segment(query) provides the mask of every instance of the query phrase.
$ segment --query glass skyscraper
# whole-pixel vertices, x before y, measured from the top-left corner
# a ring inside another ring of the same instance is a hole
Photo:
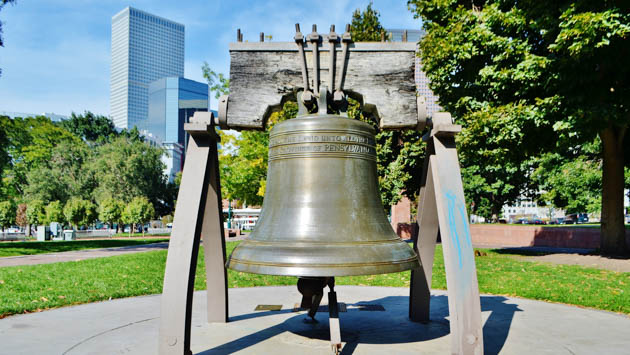
[[[175,76],[184,77],[184,26],[180,24],[131,7],[127,7],[112,17],[111,69],[110,88],[110,115],[116,127],[125,128],[140,127],[140,122],[146,121],[148,114],[148,93],[149,83],[160,78]]]
[[[166,166],[166,172],[171,182],[174,178],[176,173],[182,170],[185,151],[187,144],[187,135],[183,129],[184,123],[187,123],[196,111],[208,111],[208,85],[180,77],[167,77],[151,82],[149,86],[149,106],[147,119],[138,122],[137,126],[143,135],[157,144],[162,144],[168,154],[162,158]]]

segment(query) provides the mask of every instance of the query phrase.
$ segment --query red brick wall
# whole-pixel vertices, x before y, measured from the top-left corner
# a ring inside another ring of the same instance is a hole
[[[409,224],[411,221],[411,202],[406,196],[402,196],[401,200],[395,205],[391,206],[391,224],[393,229],[397,231],[397,226],[402,223],[405,224]]]
[[[486,246],[499,247],[521,247],[534,246],[551,247],[574,248],[582,248],[589,249],[598,248],[600,244],[600,228],[573,227],[554,227],[532,226],[515,226],[480,224],[471,224],[471,236],[473,244],[480,247]],[[397,228],[397,232],[400,237],[404,239],[410,239],[417,231],[417,227],[413,227],[413,224],[399,224]],[[630,231],[626,229],[626,239],[630,244]]]

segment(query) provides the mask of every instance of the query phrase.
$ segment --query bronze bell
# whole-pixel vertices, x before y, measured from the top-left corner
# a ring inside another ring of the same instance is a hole
[[[259,221],[248,239],[240,243],[230,256],[227,265],[234,270],[259,274],[324,277],[388,273],[397,272],[419,267],[418,257],[413,250],[394,233],[388,221],[381,202],[377,176],[375,144],[375,130],[367,123],[329,114],[305,115],[279,123],[270,132],[268,172],[265,197]]]

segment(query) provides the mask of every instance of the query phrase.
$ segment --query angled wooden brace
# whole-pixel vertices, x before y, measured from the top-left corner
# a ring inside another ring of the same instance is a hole
[[[223,226],[217,144],[220,139],[214,130],[212,112],[197,112],[184,127],[191,137],[187,151],[168,250],[161,305],[161,313],[159,339],[159,355],[175,355],[191,354],[190,345],[191,320],[195,275],[200,239],[203,239],[207,286],[207,310],[208,322],[227,322],[228,316],[226,258]]]
[[[418,214],[419,230],[418,235],[414,241],[414,248],[421,260],[422,267],[411,272],[409,315],[412,321],[429,322],[430,289],[435,248],[438,235],[441,235],[446,273],[450,321],[451,349],[452,354],[483,354],[483,342],[480,301],[474,255],[464,197],[460,170],[455,143],[455,135],[461,131],[461,126],[453,124],[449,113],[441,112],[433,116],[431,132],[426,136],[427,152],[424,163],[419,200]]]

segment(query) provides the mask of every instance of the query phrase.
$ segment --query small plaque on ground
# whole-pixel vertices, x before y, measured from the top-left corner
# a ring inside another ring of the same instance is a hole
[[[255,311],[279,311],[282,309],[282,305],[257,305],[255,309]]]
[[[347,305],[344,303],[340,302],[339,304],[338,302],[338,312],[347,312]],[[293,310],[293,312],[303,311],[307,311],[309,309],[305,308],[301,308],[299,303],[295,303]],[[328,305],[320,305],[317,311],[318,312],[329,312],[328,307]]]

